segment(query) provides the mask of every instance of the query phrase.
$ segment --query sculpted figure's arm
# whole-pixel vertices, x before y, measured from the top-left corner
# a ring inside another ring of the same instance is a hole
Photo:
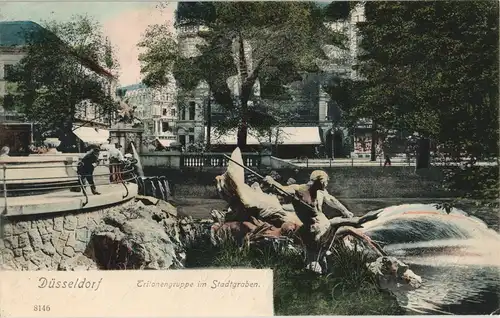
[[[284,186],[277,182],[270,176],[266,176],[263,181],[275,187],[279,188],[285,192],[291,195],[295,195],[296,190],[298,190],[300,186],[301,185],[296,184],[288,185],[289,186]]]
[[[116,152],[117,156],[119,161],[124,161],[125,157],[124,159],[124,156],[121,151],[117,149]]]
[[[330,194],[325,190],[323,190],[324,194],[324,202],[328,205],[333,208],[339,209],[343,215],[343,216],[347,218],[351,218],[355,215],[351,212],[339,201],[332,195]]]

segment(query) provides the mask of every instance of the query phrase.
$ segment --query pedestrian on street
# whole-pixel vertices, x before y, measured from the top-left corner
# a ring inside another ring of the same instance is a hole
[[[37,148],[35,144],[33,143],[32,142],[29,146],[29,148],[30,154],[34,154],[37,153]]]
[[[385,158],[384,167],[389,166],[391,166],[391,159],[389,154],[385,154]]]
[[[78,174],[81,179],[83,186],[85,183],[85,179],[91,188],[92,194],[97,195],[101,193],[97,192],[93,177],[94,169],[98,165],[100,149],[98,146],[92,146],[91,148],[84,156],[81,160],[78,166],[77,171]]]
[[[110,181],[111,183],[115,183],[122,182],[122,173],[121,169],[124,158],[122,152],[119,150],[123,147],[119,144],[118,143],[110,145],[110,146],[108,150],[109,164],[110,177]]]
[[[389,166],[391,166],[391,146],[389,140],[385,139],[382,143],[380,149],[380,154],[384,156],[385,160],[383,167]]]

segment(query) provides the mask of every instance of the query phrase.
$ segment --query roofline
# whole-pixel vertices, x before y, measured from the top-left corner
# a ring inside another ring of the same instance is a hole
[[[65,42],[50,30],[39,24],[33,21],[27,20],[20,20],[18,21],[4,21],[0,22],[0,24],[5,24],[26,23],[30,23],[36,25],[42,29],[46,30],[57,38],[65,47],[69,49],[68,52],[69,53],[77,58],[82,64],[98,74],[117,80],[118,76],[113,75],[110,71],[106,70],[105,68],[86,57],[80,55],[72,50],[66,42]],[[11,47],[4,46],[0,46],[0,51],[19,53],[26,51],[26,46],[24,45],[22,46],[9,46]]]
[[[23,23],[27,22],[41,26],[41,25],[36,22],[29,20],[14,20],[10,21],[0,21],[0,24],[11,24],[20,23],[25,22]]]
[[[146,85],[142,83],[137,83],[139,84],[134,84],[118,87],[117,89],[125,90],[130,91],[135,90],[151,88]]]

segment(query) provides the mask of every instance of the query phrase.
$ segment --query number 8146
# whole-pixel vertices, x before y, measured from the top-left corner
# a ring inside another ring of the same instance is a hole
[[[33,311],[38,312],[47,312],[51,310],[50,305],[34,305],[33,310]]]

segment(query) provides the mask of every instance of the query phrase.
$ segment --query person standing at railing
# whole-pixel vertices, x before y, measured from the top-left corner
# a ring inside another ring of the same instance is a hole
[[[121,170],[122,164],[124,160],[124,156],[120,150],[123,147],[119,144],[117,143],[115,144],[110,146],[108,150],[109,164],[110,178],[110,182],[113,183],[122,182],[122,174]]]
[[[96,195],[100,195],[96,188],[93,177],[94,169],[98,165],[99,157],[100,150],[98,146],[92,146],[91,148],[84,156],[81,160],[78,166],[77,171],[81,179],[83,184],[85,184],[85,179],[91,188],[92,194]]]
[[[5,146],[0,149],[0,158],[7,157],[9,157],[10,148],[6,146]]]
[[[124,155],[124,169],[129,171],[128,174],[122,174],[125,179],[129,181],[135,176],[133,175],[138,176],[137,160],[134,158],[132,154],[128,153]]]

